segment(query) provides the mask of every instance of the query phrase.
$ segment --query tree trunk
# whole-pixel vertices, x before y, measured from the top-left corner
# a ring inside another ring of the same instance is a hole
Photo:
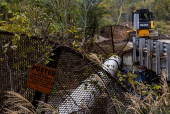
[[[87,17],[87,12],[86,10],[85,16],[84,27],[83,38],[83,42],[85,42],[85,36],[86,38],[85,32],[86,34],[86,29]]]
[[[121,17],[122,11],[122,7],[123,3],[121,3],[120,10],[120,12],[116,25],[118,25]]]
[[[4,12],[3,17],[3,21],[5,21],[6,14]]]
[[[66,5],[65,0],[64,1],[64,9],[65,21],[65,26],[67,26],[67,23],[66,18],[67,20],[66,15]]]
[[[83,39],[83,44],[85,41],[86,34],[86,30],[87,18],[87,11],[88,13],[86,4],[85,2],[85,13],[84,26]]]
[[[66,34],[67,30],[67,21],[66,8],[66,1],[64,0],[64,16],[65,26],[64,31]],[[68,34],[67,33],[65,37],[66,37],[67,40],[68,38]]]

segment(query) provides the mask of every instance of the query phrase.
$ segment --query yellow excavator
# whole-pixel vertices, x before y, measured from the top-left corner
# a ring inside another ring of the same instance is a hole
[[[139,10],[134,10],[132,13],[132,28],[134,25],[134,14],[139,14],[139,22],[138,20],[139,24],[139,29],[137,30],[137,36],[140,37],[144,37],[152,39],[158,39],[158,32],[157,30],[153,30],[154,26],[153,19],[153,12],[152,14],[151,10],[147,9],[137,9]],[[131,38],[135,36],[136,32],[136,31],[133,27],[133,29],[129,31],[127,31],[127,35],[128,39],[130,36]]]

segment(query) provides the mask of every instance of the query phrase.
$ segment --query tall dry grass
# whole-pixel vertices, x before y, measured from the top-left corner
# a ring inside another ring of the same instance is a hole
[[[6,95],[5,96],[9,98],[3,103],[7,104],[6,108],[4,108],[3,113],[6,114],[37,114],[36,110],[35,112],[35,107],[25,98],[19,94],[13,91],[6,91]],[[37,101],[39,102],[39,107],[41,104],[41,109],[40,107],[38,111],[40,112],[45,111],[51,112],[57,114],[58,114],[58,111],[50,105],[41,101]]]
[[[97,64],[101,66],[103,62],[100,60],[99,59],[96,54],[92,53],[90,53],[89,56],[90,60],[91,60]]]
[[[127,95],[131,100],[131,105],[127,106],[126,106],[117,99],[115,98],[111,98],[112,101],[110,105],[111,105],[111,108],[107,110],[112,110],[112,106],[117,107],[117,110],[118,114],[134,113],[139,114],[169,114],[170,112],[170,90],[167,83],[165,71],[164,73],[163,71],[161,80],[162,80],[161,84],[161,88],[160,91],[162,92],[158,96],[154,90],[149,88],[145,85],[142,83],[138,83],[138,88],[142,90],[139,91],[144,91],[145,89],[145,96],[142,98],[141,98],[137,96],[132,93],[127,93]],[[22,96],[19,94],[12,91],[7,91],[5,96],[9,98],[4,102],[8,104],[8,107],[4,108],[4,113],[7,114],[36,114],[34,106],[26,99]],[[58,114],[58,111],[49,104],[39,101],[39,106],[41,106],[41,109],[38,110],[38,112],[47,111],[49,112]],[[102,84],[104,83],[97,77],[97,79],[96,80]],[[125,111],[124,112],[124,108],[127,107],[127,110]],[[136,92],[136,93],[140,94],[140,92]],[[102,86],[106,87],[105,85]]]
[[[4,113],[7,114],[23,114],[21,113],[30,114],[35,114],[34,109],[34,107],[29,101],[19,94],[13,91],[6,91],[7,94],[5,96],[9,98],[5,101],[5,104],[8,104],[6,109],[5,107],[4,109]]]
[[[128,95],[132,102],[132,104],[128,106],[128,110],[132,110],[136,112],[134,113],[141,114],[169,114],[170,112],[170,92],[167,82],[166,78],[167,78],[165,71],[162,72],[161,83],[161,89],[159,90],[159,94],[156,93],[153,89],[149,88],[145,85],[142,83],[138,83],[139,87],[137,87],[141,89],[141,91],[145,91],[145,96],[142,98],[135,96],[137,95],[128,94]]]

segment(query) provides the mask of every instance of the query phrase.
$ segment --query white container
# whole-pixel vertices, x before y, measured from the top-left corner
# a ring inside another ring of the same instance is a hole
[[[111,56],[108,60],[107,58],[104,63],[102,65],[103,69],[109,73],[113,76],[116,72],[119,67],[121,60],[121,58],[115,55]]]
[[[97,95],[98,97],[100,92],[99,91],[93,84],[89,83],[91,80],[95,80],[90,76],[91,77],[87,79],[82,82],[82,84],[77,87],[70,96],[68,95],[65,101],[61,103],[58,107],[58,110],[60,114],[68,114],[74,112],[76,112],[78,114],[82,113],[82,111],[84,111],[83,113],[89,113],[89,110],[88,110],[84,108],[85,110],[81,110],[83,109],[81,105],[83,104],[89,108],[93,105],[95,101],[95,98]],[[122,60],[117,56],[115,56],[113,55],[102,64],[103,69],[105,70],[113,76],[117,70],[120,64],[120,60]],[[102,75],[102,81],[107,85],[109,81],[105,75],[101,72],[97,72],[101,75]],[[103,87],[101,83],[99,82],[98,81],[99,86]],[[95,92],[95,97],[94,95]]]

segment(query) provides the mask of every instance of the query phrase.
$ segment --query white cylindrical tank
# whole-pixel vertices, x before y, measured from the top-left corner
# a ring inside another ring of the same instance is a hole
[[[103,64],[102,63],[102,68],[113,76],[119,67],[121,60],[121,58],[115,55],[111,56],[108,60],[107,58]]]
[[[80,85],[75,89],[71,95],[68,95],[64,102],[63,102],[58,106],[58,110],[60,114],[68,114],[74,112],[78,113],[82,113],[83,112],[81,112],[83,108],[86,110],[83,111],[85,111],[84,113],[88,113],[89,110],[87,109],[90,107],[94,104],[96,95],[97,96],[99,96],[99,90],[94,86],[95,85],[90,83],[91,80],[95,80],[94,78],[90,76],[91,77],[83,81],[81,85]],[[122,60],[117,56],[115,56],[113,55],[102,64],[103,69],[109,73],[113,76],[118,68],[120,64],[120,60]],[[101,72],[97,72],[102,76],[101,78],[105,85],[106,85],[110,82],[109,81],[105,75]],[[99,86],[103,87],[101,83],[99,82],[98,81]],[[82,105],[84,105],[84,106],[82,109]],[[88,108],[86,109],[86,105]]]

